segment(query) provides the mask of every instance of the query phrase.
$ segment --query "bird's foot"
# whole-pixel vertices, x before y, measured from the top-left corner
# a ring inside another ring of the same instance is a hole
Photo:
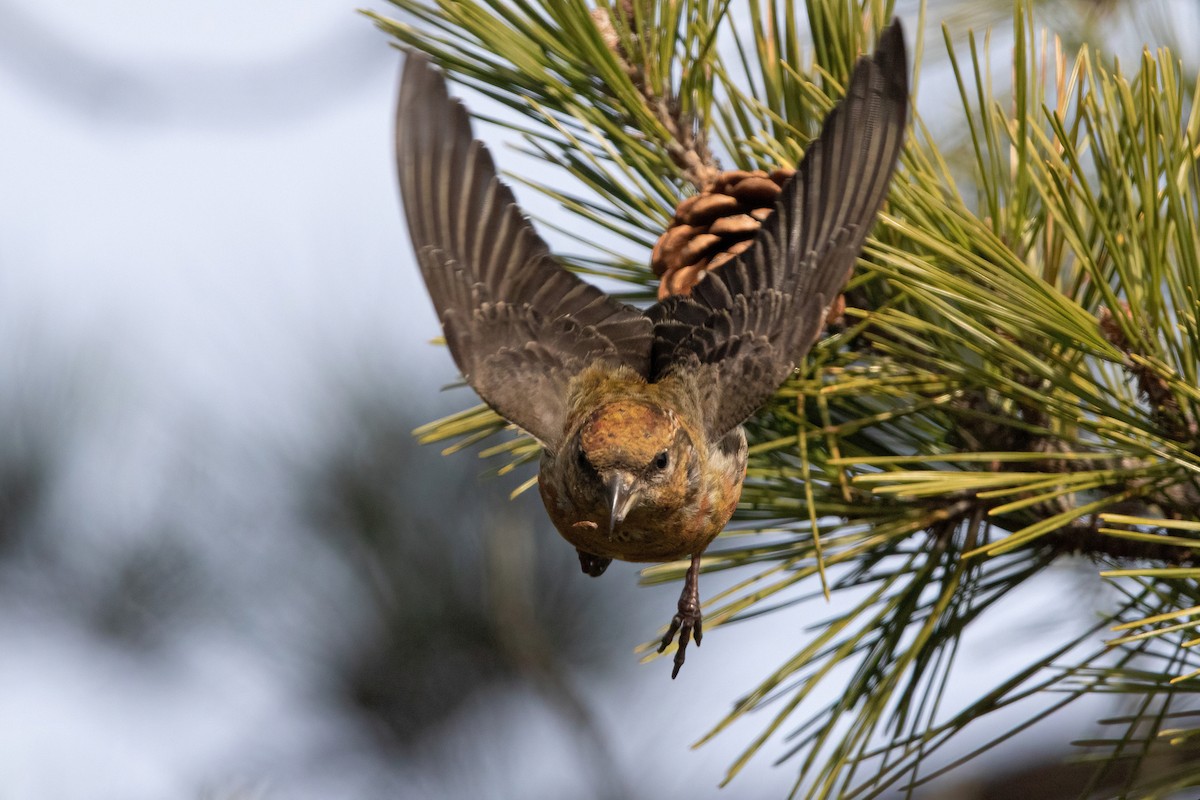
[[[592,577],[597,577],[604,573],[607,568],[613,559],[586,553],[581,550],[577,550],[578,555],[582,571]]]
[[[678,602],[678,610],[660,644],[658,652],[663,652],[672,642],[678,633],[679,639],[672,672],[672,679],[676,678],[685,660],[686,649],[690,641],[694,640],[697,647],[701,645],[702,633],[702,617],[699,598],[698,581],[700,554],[695,554],[686,575],[684,587]]]

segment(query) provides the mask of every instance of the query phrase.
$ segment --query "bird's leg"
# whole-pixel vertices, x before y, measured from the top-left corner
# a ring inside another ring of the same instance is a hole
[[[701,644],[702,634],[702,617],[699,598],[698,581],[701,553],[696,553],[693,557],[685,577],[685,582],[678,604],[678,610],[658,649],[661,654],[674,639],[677,632],[680,636],[672,673],[672,680],[677,676],[685,660],[685,652],[690,640],[694,640],[698,648]]]
[[[593,577],[597,577],[604,573],[613,559],[587,553],[581,550],[577,550],[580,563],[583,572]]]

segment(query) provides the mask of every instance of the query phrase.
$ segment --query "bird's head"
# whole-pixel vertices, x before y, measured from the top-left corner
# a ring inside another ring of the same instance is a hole
[[[610,535],[631,514],[640,509],[667,511],[679,507],[692,492],[692,484],[698,481],[697,455],[690,436],[672,411],[646,402],[630,400],[619,400],[602,405],[589,416],[580,428],[573,448],[578,480],[576,485],[596,504],[603,503],[608,513],[607,526]]]

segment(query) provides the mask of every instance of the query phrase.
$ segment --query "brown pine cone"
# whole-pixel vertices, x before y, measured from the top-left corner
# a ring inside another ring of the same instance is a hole
[[[750,247],[753,237],[765,219],[771,214],[782,186],[794,174],[794,170],[782,168],[771,172],[735,170],[720,173],[710,188],[679,203],[672,223],[654,246],[651,261],[652,270],[661,277],[658,295],[660,300],[672,294],[688,294],[710,269],[716,269]]]

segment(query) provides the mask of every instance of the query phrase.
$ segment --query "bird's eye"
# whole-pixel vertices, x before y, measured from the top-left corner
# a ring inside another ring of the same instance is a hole
[[[577,462],[580,467],[587,468],[591,465],[584,450],[580,449],[577,452]]]
[[[654,461],[654,467],[658,470],[665,470],[669,463],[669,455],[668,451],[664,450],[657,455]]]

